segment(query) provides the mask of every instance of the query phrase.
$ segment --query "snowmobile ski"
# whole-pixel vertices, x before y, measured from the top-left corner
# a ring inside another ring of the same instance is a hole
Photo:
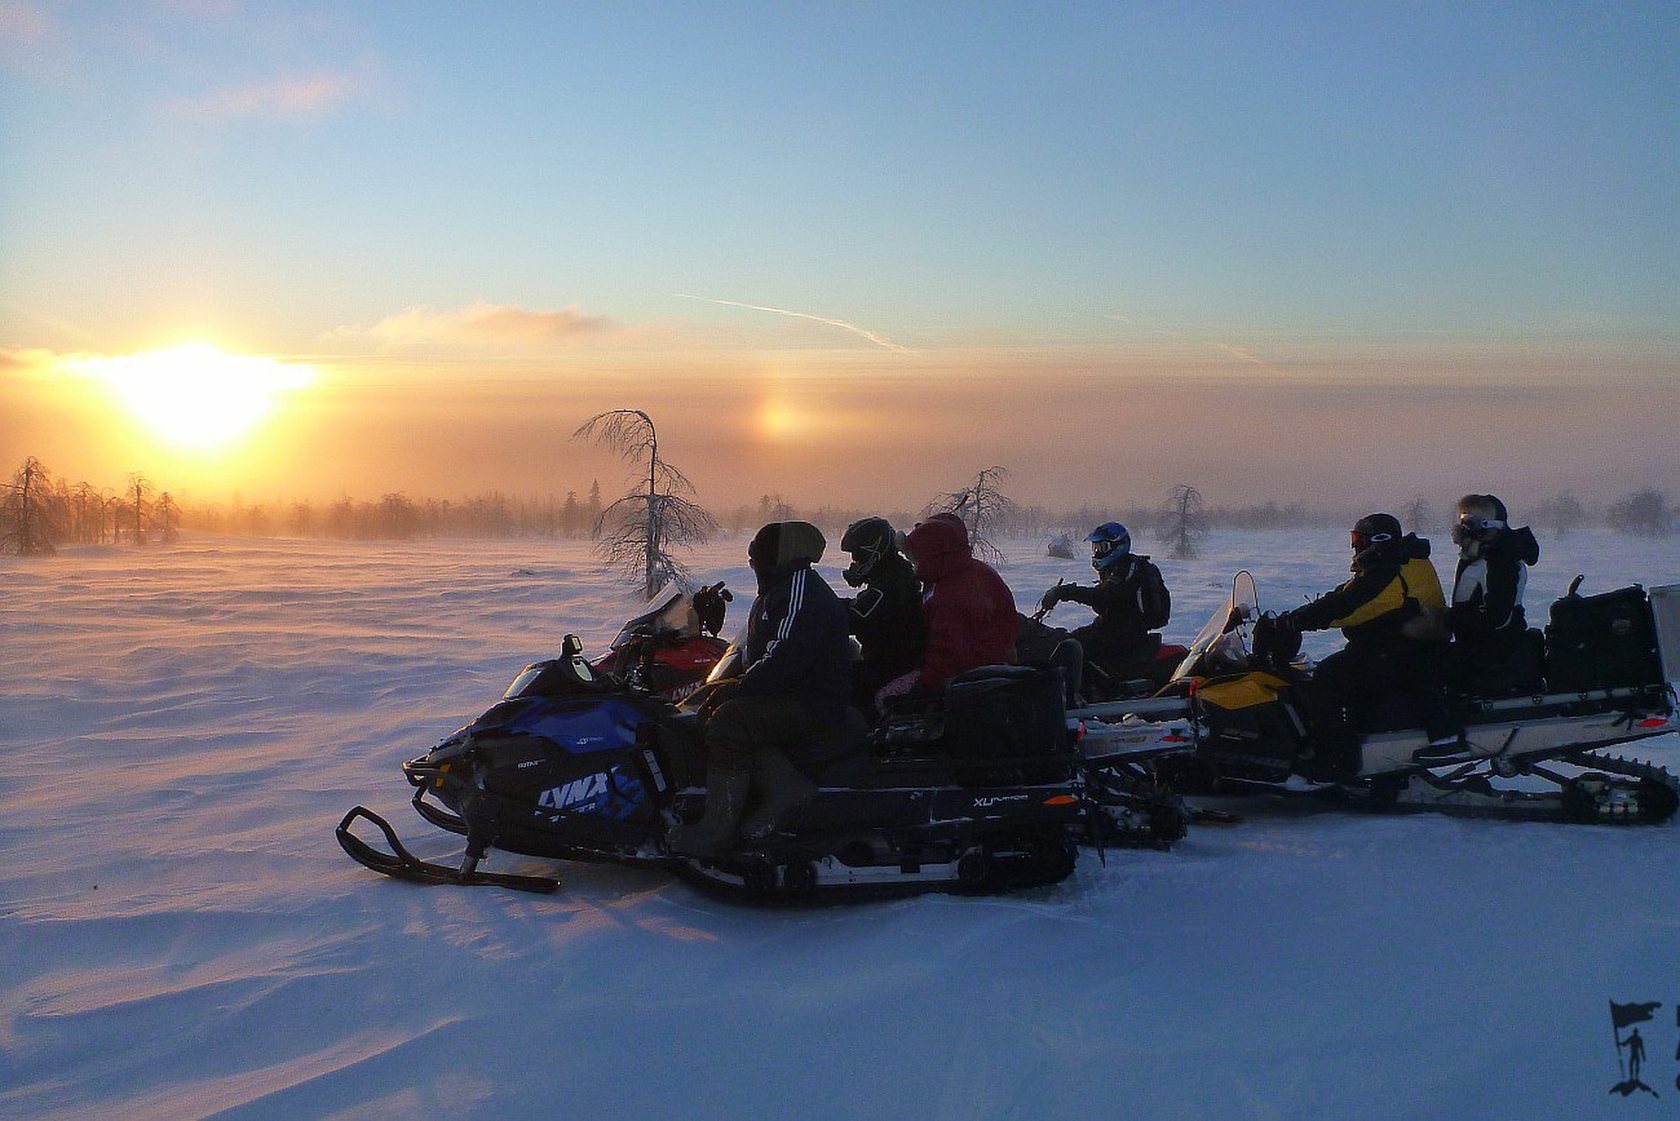
[[[469,855],[461,867],[453,868],[420,860],[405,848],[388,822],[372,811],[358,805],[348,812],[336,828],[336,836],[341,847],[352,859],[376,872],[407,882],[426,885],[495,886],[542,894],[554,893],[561,885],[557,878],[482,871],[476,867],[478,860]],[[391,849],[390,853],[381,852],[355,836],[350,827],[357,818],[366,819],[381,831]]]

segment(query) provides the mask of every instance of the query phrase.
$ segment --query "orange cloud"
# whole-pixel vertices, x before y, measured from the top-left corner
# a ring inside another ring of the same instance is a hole
[[[495,305],[481,301],[455,310],[440,310],[427,306],[415,306],[388,317],[370,328],[340,327],[329,335],[336,339],[364,337],[374,340],[382,349],[400,349],[413,346],[500,345],[537,346],[608,333],[618,329],[611,319],[586,315],[573,304],[557,310],[535,310],[509,305]]]
[[[214,90],[198,96],[178,99],[168,104],[169,111],[177,117],[215,123],[254,118],[304,118],[320,116],[335,110],[347,102],[370,92],[371,84],[363,74],[321,72],[311,75],[285,76],[251,84]]]

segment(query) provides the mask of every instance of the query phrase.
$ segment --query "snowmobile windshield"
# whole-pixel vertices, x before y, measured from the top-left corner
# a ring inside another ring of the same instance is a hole
[[[511,699],[524,695],[541,676],[548,663],[537,663],[526,667],[514,680],[503,694],[503,699]]]
[[[699,634],[698,620],[689,597],[677,586],[673,584],[664,586],[650,601],[644,611],[626,622],[610,644],[611,649],[618,649],[638,639],[673,633]]]
[[[1182,680],[1215,665],[1222,667],[1237,668],[1246,662],[1247,646],[1242,628],[1259,616],[1257,587],[1251,574],[1244,570],[1234,576],[1231,595],[1201,629],[1191,644],[1186,655],[1173,672],[1173,680]]]

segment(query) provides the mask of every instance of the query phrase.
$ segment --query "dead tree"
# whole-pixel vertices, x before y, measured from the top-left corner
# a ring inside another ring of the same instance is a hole
[[[153,514],[153,523],[158,532],[160,541],[164,543],[174,543],[179,537],[179,529],[181,514],[179,507],[173,500],[169,492],[162,492],[155,504]]]
[[[1016,512],[1016,504],[1002,492],[999,485],[1009,472],[999,465],[980,469],[973,484],[965,488],[941,495],[924,508],[924,513],[949,512],[961,518],[967,527],[971,545],[976,556],[995,564],[1004,561],[1002,552],[995,542],[995,537],[1002,523]]]
[[[1421,495],[1417,495],[1402,506],[1402,520],[1407,531],[1422,535],[1439,528],[1435,513],[1427,499]]]
[[[1560,538],[1567,536],[1572,530],[1584,524],[1587,518],[1587,512],[1582,502],[1573,493],[1565,492],[1540,504],[1535,511],[1536,518],[1548,527],[1554,536]]]
[[[1174,488],[1163,507],[1161,521],[1156,530],[1157,537],[1169,544],[1169,555],[1176,559],[1192,559],[1199,555],[1199,546],[1208,533],[1208,521],[1202,496],[1197,489],[1186,484],[1181,484]]]
[[[641,409],[617,409],[595,415],[573,433],[573,440],[592,440],[616,452],[634,467],[630,491],[600,510],[591,532],[603,557],[630,580],[641,584],[644,596],[650,600],[663,585],[673,582],[685,587],[690,583],[686,568],[672,554],[673,547],[703,543],[718,526],[711,514],[685,496],[694,494],[694,487],[682,472],[661,457],[655,424]]]
[[[152,487],[141,472],[131,473],[123,504],[123,517],[129,524],[132,535],[132,545],[141,546],[147,544],[146,528],[147,514]]]
[[[55,552],[53,539],[56,535],[49,509],[50,472],[36,457],[26,457],[16,474],[13,483],[6,487],[3,515],[0,519],[0,552],[13,552],[22,556],[51,555]]]

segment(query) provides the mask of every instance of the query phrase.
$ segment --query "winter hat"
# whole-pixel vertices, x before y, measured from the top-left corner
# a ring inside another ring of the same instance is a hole
[[[766,572],[787,564],[796,562],[817,563],[826,549],[826,539],[815,525],[802,521],[787,521],[766,524],[755,535],[748,547],[749,563],[755,572]]]

